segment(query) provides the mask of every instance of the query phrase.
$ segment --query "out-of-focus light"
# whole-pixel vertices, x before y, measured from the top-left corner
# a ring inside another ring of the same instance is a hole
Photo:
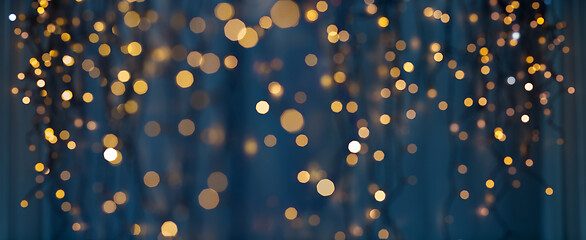
[[[17,16],[13,13],[9,15],[8,18],[11,22],[14,22],[16,20]]]

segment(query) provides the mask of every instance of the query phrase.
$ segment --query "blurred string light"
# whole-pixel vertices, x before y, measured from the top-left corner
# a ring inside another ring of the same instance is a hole
[[[450,213],[456,197],[464,200],[486,195],[484,203],[476,208],[478,217],[485,217],[498,210],[494,205],[495,197],[508,189],[521,187],[521,181],[536,181],[543,185],[544,194],[553,195],[553,190],[539,175],[530,180],[517,175],[517,171],[528,171],[540,158],[533,145],[538,143],[541,127],[538,118],[552,118],[553,102],[561,94],[574,94],[575,90],[556,69],[549,53],[569,53],[563,33],[565,23],[546,13],[547,2],[487,0],[487,11],[456,12],[427,6],[421,9],[411,6],[419,17],[413,24],[425,29],[442,28],[446,36],[435,37],[428,31],[402,35],[399,22],[404,15],[402,3],[365,1],[348,3],[338,1],[298,2],[287,0],[276,0],[265,13],[253,22],[237,3],[201,4],[203,11],[184,13],[157,9],[141,0],[127,0],[104,4],[105,11],[92,11],[88,1],[78,0],[56,7],[56,1],[39,0],[32,2],[32,10],[27,14],[9,14],[9,21],[18,21],[14,26],[17,49],[29,48],[35,50],[27,60],[28,67],[18,74],[12,93],[20,97],[23,104],[35,106],[35,126],[44,141],[30,143],[29,150],[46,149],[49,154],[34,165],[37,183],[51,186],[31,192],[19,205],[24,208],[36,203],[30,198],[57,198],[59,203],[56,207],[72,215],[69,224],[75,233],[92,228],[85,214],[94,210],[67,192],[74,189],[73,182],[83,179],[85,162],[80,163],[72,156],[100,156],[102,169],[129,168],[141,186],[131,185],[122,189],[96,182],[91,186],[100,197],[100,208],[105,215],[124,212],[131,201],[136,205],[159,206],[160,200],[146,197],[164,186],[173,187],[185,184],[182,189],[189,192],[187,199],[176,199],[167,206],[193,207],[192,201],[205,210],[210,211],[222,207],[225,193],[231,182],[228,173],[206,169],[205,184],[187,182],[205,172],[174,171],[164,168],[154,169],[140,161],[137,131],[153,139],[170,139],[171,134],[203,142],[206,146],[219,147],[229,143],[226,134],[228,127],[220,122],[202,129],[194,116],[217,101],[201,79],[208,75],[229,74],[242,68],[252,68],[259,79],[272,79],[262,83],[267,95],[245,111],[271,119],[296,140],[290,142],[273,134],[238,139],[245,157],[253,158],[266,148],[289,147],[309,148],[312,144],[309,115],[301,105],[311,96],[301,90],[294,94],[295,105],[286,103],[286,92],[295,90],[271,75],[294,64],[279,58],[255,59],[253,65],[246,64],[238,53],[253,48],[265,48],[271,34],[294,34],[283,30],[313,23],[319,30],[318,39],[328,56],[312,52],[297,60],[302,66],[321,69],[320,77],[314,80],[330,98],[324,109],[341,128],[341,139],[347,139],[334,150],[344,156],[335,158],[336,168],[329,168],[317,161],[308,163],[306,169],[295,169],[296,175],[289,178],[312,190],[312,195],[332,202],[341,201],[353,190],[346,182],[352,169],[365,164],[383,170],[390,182],[367,179],[368,203],[363,205],[344,200],[345,209],[364,208],[367,219],[357,219],[327,236],[339,240],[347,236],[360,237],[373,230],[379,239],[398,238],[403,233],[387,210],[408,185],[417,185],[417,177],[407,175],[400,165],[419,151],[420,144],[404,133],[419,127],[428,111],[443,111],[449,121],[445,127],[450,133],[450,193],[443,208],[444,232],[449,235]],[[493,174],[480,182],[486,189],[474,192],[470,186],[458,184],[458,175],[466,175],[470,166],[454,153],[461,147],[474,145],[471,139],[483,139],[484,147],[492,149],[495,161]],[[175,85],[172,95],[183,95],[192,114],[172,123],[165,119],[141,119],[148,107],[145,98],[165,79]],[[159,209],[157,222],[126,221],[125,234],[171,237],[188,233],[181,220],[168,220],[169,213]],[[304,215],[312,227],[329,220],[328,216],[313,214],[314,209],[289,206],[282,211],[292,228],[302,228]],[[215,41],[238,46],[225,54],[205,46]],[[459,28],[469,31],[471,36],[456,42],[448,37]],[[366,60],[364,56],[377,56],[365,70],[355,64]],[[442,81],[469,91],[457,95],[452,88],[442,88]],[[378,48],[363,48],[369,39],[379,39]],[[195,37],[195,43],[178,43],[164,42]],[[376,79],[369,81],[360,80],[365,72],[373,73]],[[163,41],[154,37],[168,34],[174,35]],[[472,4],[471,9],[485,9],[483,4]],[[361,29],[367,26],[372,27],[370,35]]]

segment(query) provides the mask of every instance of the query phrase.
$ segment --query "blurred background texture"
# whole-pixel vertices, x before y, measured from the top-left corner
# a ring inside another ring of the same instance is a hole
[[[503,239],[586,239],[586,181],[585,130],[586,2],[581,0],[240,0],[229,1],[157,0],[2,0],[0,8],[0,127],[0,239]]]

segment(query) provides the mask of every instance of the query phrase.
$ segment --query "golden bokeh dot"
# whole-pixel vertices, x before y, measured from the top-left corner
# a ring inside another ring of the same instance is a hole
[[[390,123],[391,119],[391,118],[388,114],[384,114],[380,116],[379,119],[380,123],[384,125],[386,125]]]
[[[413,72],[414,70],[414,65],[410,62],[406,62],[405,64],[404,62],[403,69],[407,72]]]
[[[447,109],[448,107],[448,106],[447,102],[443,101],[442,101],[438,103],[438,108],[443,111]]]
[[[358,156],[356,154],[352,153],[351,153],[347,155],[346,159],[346,163],[350,166],[355,166],[358,162]]]
[[[286,219],[291,220],[295,220],[293,219],[297,218],[298,212],[294,207],[290,207],[286,209],[284,214]]]
[[[200,67],[200,68],[204,73],[211,74],[217,72],[220,66],[220,60],[217,55],[216,55],[212,53],[207,53],[202,56],[202,61]]]
[[[305,63],[309,66],[314,66],[316,65],[318,60],[316,56],[317,55],[311,54],[307,54],[309,55],[306,55],[305,59]]]
[[[65,170],[66,171],[62,171],[60,175],[60,178],[64,181],[66,181],[70,179],[71,177],[71,173],[69,171]]]
[[[490,189],[494,187],[495,185],[494,181],[490,179],[488,179],[485,183],[486,187]]]
[[[435,53],[433,57],[436,62],[441,62],[443,59],[443,54],[438,52],[436,53]]]
[[[176,76],[176,82],[178,86],[182,88],[186,88],[190,87],[193,83],[194,82],[194,78],[192,73],[186,70],[181,70]]]
[[[277,143],[277,139],[274,135],[270,134],[266,136],[265,135],[264,142],[267,147],[274,147]]]
[[[382,150],[378,150],[373,153],[373,158],[377,161],[382,161],[384,159],[385,155],[383,151]]]
[[[409,109],[406,113],[406,117],[409,119],[414,119],[416,117],[416,113],[415,110],[411,109]]]
[[[381,239],[388,239],[389,237],[389,231],[385,229],[382,229],[378,231],[378,238]]]
[[[234,8],[231,4],[223,2],[215,6],[214,13],[216,17],[220,20],[224,20],[224,21],[232,18],[234,14]]]
[[[254,47],[258,43],[259,37],[257,31],[252,28],[248,27],[244,29],[244,35],[238,41],[241,46],[245,48],[250,48]]]
[[[124,84],[121,82],[117,81],[113,83],[112,83],[111,87],[111,91],[114,95],[119,96],[123,95],[126,90],[126,88]]]
[[[193,134],[195,130],[195,126],[193,121],[189,119],[182,119],[178,125],[178,130],[180,134],[184,136],[188,136]]]
[[[340,231],[339,231],[335,233],[334,238],[336,240],[345,240],[346,238],[346,234],[344,232]]]
[[[136,236],[140,234],[141,233],[141,229],[140,225],[136,224],[133,224],[132,228],[131,226],[131,231],[132,235]]]
[[[259,101],[258,103],[257,101],[256,108],[255,106],[257,112],[260,114],[264,114],[268,113],[269,109],[270,109],[270,105],[265,101]]]
[[[206,24],[204,19],[200,17],[194,17],[190,22],[189,26],[191,31],[197,34],[200,33],[202,33],[206,28]]]
[[[177,225],[172,221],[165,221],[161,226],[161,234],[165,237],[173,237],[177,235],[178,229]]]
[[[295,140],[296,144],[301,147],[305,147],[308,143],[308,137],[306,135],[302,134],[301,134],[297,136]]]
[[[382,28],[384,28],[388,26],[389,24],[389,19],[385,17],[380,17],[377,21],[378,26]]]
[[[55,194],[56,198],[61,199],[65,197],[65,193],[64,190],[60,189],[58,190],[57,190]]]
[[[316,4],[316,9],[320,12],[324,12],[328,9],[328,5],[327,2],[322,0],[323,1],[318,1]]]
[[[255,139],[256,138],[249,138],[245,140],[243,148],[244,148],[244,151],[247,156],[254,156],[258,151],[258,144]]]
[[[246,34],[247,29],[245,23],[238,19],[231,19],[225,24],[224,29],[224,33],[226,37],[232,41],[238,41],[244,38]]]
[[[465,75],[464,71],[460,70],[457,70],[455,73],[455,77],[460,80],[464,78],[465,76]]]
[[[268,84],[268,89],[271,94],[276,97],[281,97],[283,94],[284,93],[282,85],[277,82],[272,82]]]
[[[77,231],[81,230],[81,224],[76,222],[77,223],[73,223],[72,225],[72,229],[73,231]]]
[[[203,60],[203,55],[200,53],[196,51],[191,51],[187,56],[187,61],[190,66],[194,67],[198,67],[202,64]]]
[[[125,204],[127,202],[128,198],[126,193],[119,191],[120,192],[116,192],[113,197],[114,202],[119,205]]]
[[[459,194],[461,198],[465,200],[469,198],[469,192],[467,190],[463,190],[459,192],[461,193]]]
[[[370,134],[370,130],[366,127],[360,127],[358,131],[358,135],[362,138],[367,138]]]
[[[280,118],[281,126],[287,131],[291,133],[294,133],[299,131],[303,128],[304,124],[304,120],[303,115],[296,110],[294,109],[286,109],[282,114]]]
[[[303,92],[301,91],[296,93],[295,92],[294,98],[297,103],[301,104],[305,103],[307,99],[307,95]]]
[[[385,98],[389,98],[391,96],[391,92],[389,88],[383,88],[382,90],[381,88],[380,95],[381,97]]]
[[[317,11],[312,9],[308,10],[305,14],[306,19],[308,22],[312,22],[318,19],[319,15]]]
[[[310,173],[306,171],[301,171],[297,174],[297,178],[300,183],[307,183],[310,179]]]
[[[89,103],[93,101],[93,95],[91,93],[87,92],[83,94],[82,97],[83,101],[87,103]]]
[[[334,184],[331,180],[327,179],[322,179],[317,183],[316,188],[318,193],[323,196],[329,196],[333,194],[335,190],[335,188]]]
[[[140,16],[137,12],[133,11],[130,11],[126,13],[124,17],[124,22],[127,26],[132,28],[137,27],[140,23]]]
[[[133,88],[136,94],[137,93],[139,95],[145,94],[147,92],[148,88],[148,84],[143,80],[138,80],[133,84]]]
[[[23,200],[20,202],[20,206],[23,208],[29,207],[28,206],[29,204],[27,200]]]
[[[126,82],[130,80],[131,75],[130,74],[127,70],[120,70],[122,71],[118,72],[117,76],[118,80],[122,82]]]
[[[103,137],[102,141],[104,146],[108,148],[113,148],[117,146],[118,144],[118,138],[113,134],[107,134]]]
[[[198,200],[201,207],[207,210],[210,210],[216,208],[219,203],[219,197],[218,193],[214,190],[210,188],[209,188],[202,190],[198,196]]]
[[[381,202],[385,200],[386,196],[385,192],[381,190],[379,190],[375,192],[374,197],[376,201]]]
[[[412,154],[416,153],[418,148],[417,145],[412,143],[413,144],[409,144],[407,147],[407,151]]]
[[[464,105],[467,107],[471,107],[473,104],[473,99],[471,98],[466,98],[464,101]]]
[[[160,180],[159,174],[153,171],[149,171],[144,175],[143,180],[145,185],[151,188],[155,187],[159,184]]]
[[[146,135],[150,137],[154,137],[160,134],[161,129],[160,124],[154,121],[150,121],[146,123],[144,129]]]
[[[224,63],[225,67],[229,69],[233,69],[237,66],[238,62],[237,58],[235,56],[229,55],[224,58]]]
[[[343,108],[343,104],[340,101],[336,100],[331,103],[330,107],[333,112],[337,113],[341,112]]]
[[[214,173],[210,174],[207,180],[208,187],[218,192],[223,192],[228,186],[228,180],[226,176],[226,175],[221,172],[212,172]]]
[[[272,20],[271,18],[267,16],[264,16],[259,19],[259,26],[264,29],[269,29],[272,25]]]
[[[273,23],[277,26],[281,28],[288,28],[292,27],[297,26],[299,21],[300,15],[299,7],[294,1],[288,0],[278,0],[272,7],[270,11],[270,15]]]
[[[406,87],[406,82],[404,80],[400,79],[395,82],[395,87],[396,89],[401,91],[405,89]]]
[[[142,47],[140,43],[136,42],[132,42],[128,44],[127,48],[128,54],[130,54],[132,56],[137,56],[141,54],[142,52]]]
[[[111,49],[109,45],[107,44],[101,44],[98,49],[100,55],[103,56],[107,56],[111,53]]]
[[[113,213],[116,209],[116,204],[115,202],[111,200],[108,200],[103,203],[102,208],[105,213],[109,214]]]
[[[358,104],[356,102],[352,101],[351,101],[346,104],[346,109],[349,113],[353,113],[357,112],[358,108]]]
[[[468,170],[467,166],[462,164],[460,165],[459,165],[457,169],[460,174],[466,174]]]
[[[319,225],[320,221],[320,217],[316,214],[312,214],[308,219],[308,221],[309,225],[314,226],[315,226]]]

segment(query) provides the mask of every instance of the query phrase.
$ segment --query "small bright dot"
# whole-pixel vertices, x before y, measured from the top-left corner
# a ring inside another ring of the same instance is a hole
[[[13,22],[16,20],[16,15],[14,14],[10,14],[8,17],[9,20]]]
[[[489,179],[490,180],[487,180],[485,184],[487,188],[493,188],[495,184],[493,180]]]
[[[266,114],[269,110],[270,106],[269,105],[266,101],[259,101],[256,105],[256,109],[258,113],[262,114]]]
[[[513,159],[511,157],[507,156],[506,156],[503,161],[506,165],[511,165],[513,163]]]
[[[300,171],[297,176],[298,181],[301,183],[307,183],[310,179],[310,173],[306,171]]]
[[[348,148],[350,152],[354,153],[358,153],[360,151],[361,147],[360,143],[358,141],[354,140],[355,141],[351,141],[348,145]]]
[[[545,193],[548,195],[552,195],[553,193],[553,189],[551,187],[547,187],[549,188],[546,188]]]
[[[295,220],[293,219],[297,218],[298,211],[293,207],[290,207],[286,209],[285,213],[285,217],[289,220]]]
[[[525,114],[526,115],[522,115],[521,120],[524,124],[525,123],[529,122],[530,118],[529,116]]]
[[[511,76],[507,78],[507,82],[509,85],[513,85],[516,81],[516,79],[512,76]]]
[[[518,32],[513,32],[512,35],[512,39],[517,40],[519,40],[520,36],[520,33]]]
[[[469,192],[466,190],[462,190],[460,193],[460,197],[464,200],[468,199],[469,197]]]
[[[105,159],[110,162],[115,160],[118,154],[116,150],[112,148],[108,148],[104,151],[104,155],[103,153]]]
[[[381,190],[379,190],[375,192],[374,197],[376,201],[381,202],[385,200],[386,196],[385,192]]]
[[[533,88],[533,84],[531,83],[526,83],[524,87],[526,91],[531,91]]]
[[[24,208],[28,207],[29,204],[27,200],[22,200],[20,205],[21,205],[22,208]]]

